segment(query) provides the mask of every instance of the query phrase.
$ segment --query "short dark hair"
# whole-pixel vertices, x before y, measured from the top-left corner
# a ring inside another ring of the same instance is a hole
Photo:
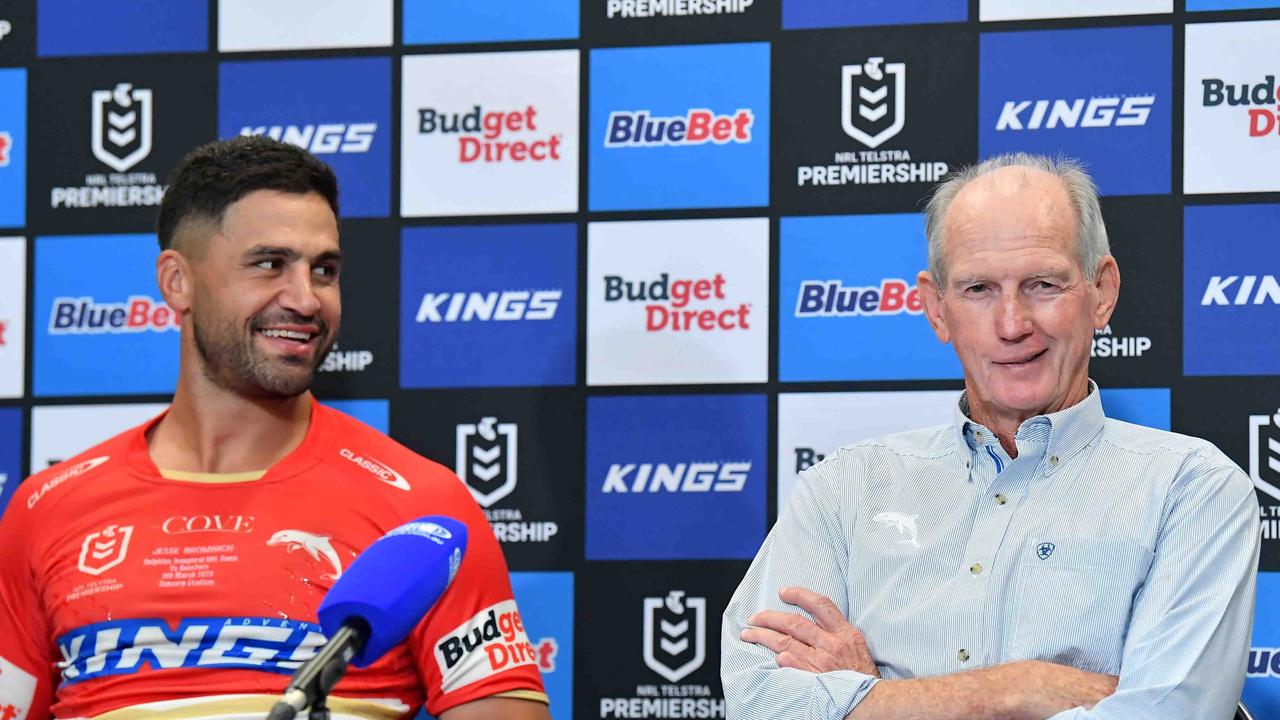
[[[336,177],[331,168],[304,149],[263,136],[240,136],[232,139],[211,142],[198,147],[184,157],[170,175],[157,218],[158,241],[162,250],[172,247],[175,235],[182,224],[193,219],[220,224],[227,207],[255,190],[273,190],[298,194],[317,193],[325,199],[337,217],[338,213],[338,190]]]

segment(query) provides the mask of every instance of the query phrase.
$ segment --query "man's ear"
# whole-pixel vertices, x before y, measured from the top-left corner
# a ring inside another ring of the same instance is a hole
[[[1108,323],[1118,302],[1118,296],[1120,285],[1120,276],[1117,263],[1113,257],[1108,255],[1099,260],[1098,273],[1094,285],[1098,293],[1098,304],[1095,309],[1094,314],[1095,329],[1103,329]]]
[[[170,248],[161,252],[156,262],[157,282],[162,296],[167,304],[179,315],[189,312],[193,301],[194,285],[193,268],[188,259],[175,249]]]
[[[917,276],[917,282],[918,290],[926,318],[940,341],[945,344],[950,342],[951,333],[942,311],[941,287],[928,271],[921,271]]]

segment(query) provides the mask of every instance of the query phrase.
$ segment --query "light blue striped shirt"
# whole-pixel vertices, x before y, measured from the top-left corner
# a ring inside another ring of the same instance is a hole
[[[803,586],[830,597],[866,638],[883,679],[935,676],[1023,659],[1037,659],[1120,676],[1118,691],[1089,710],[1077,708],[1053,716],[1057,720],[1096,718],[1214,720],[1231,718],[1242,687],[1252,620],[1260,536],[1258,503],[1249,478],[1212,444],[1199,439],[1105,418],[1096,385],[1088,398],[1067,410],[1026,420],[1016,434],[1018,458],[1010,459],[988,429],[967,419],[963,394],[953,424],[892,435],[841,448],[802,474],[787,507],[768,536],[723,615],[722,676],[729,718],[844,718],[878,681],[854,670],[816,674],[777,666],[772,650],[738,639],[748,617],[765,608],[799,612],[776,597],[781,586]]]

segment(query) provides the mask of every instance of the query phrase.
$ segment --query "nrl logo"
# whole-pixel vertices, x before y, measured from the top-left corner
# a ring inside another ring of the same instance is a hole
[[[499,423],[495,417],[484,417],[479,423],[457,425],[456,438],[455,471],[467,486],[477,503],[486,508],[490,507],[511,493],[517,485],[517,440],[518,428],[516,423]]]
[[[83,541],[78,563],[78,569],[87,574],[97,576],[119,565],[125,559],[133,532],[134,526],[120,526],[113,524],[100,531],[87,535]]]
[[[91,94],[92,117],[92,151],[96,158],[118,172],[125,172],[149,155],[152,148],[152,112],[153,106],[152,91],[148,89],[136,89],[129,83],[120,83],[112,90],[95,90]]]
[[[706,598],[686,598],[684,591],[672,590],[666,597],[644,598],[643,652],[645,665],[670,682],[677,683],[701,666],[705,659]]]
[[[1249,415],[1249,473],[1256,489],[1280,501],[1280,410],[1273,415]]]
[[[884,57],[871,57],[862,65],[846,65],[842,67],[842,127],[847,135],[873,149],[900,133],[905,123],[905,100],[906,72],[905,63],[884,63]]]

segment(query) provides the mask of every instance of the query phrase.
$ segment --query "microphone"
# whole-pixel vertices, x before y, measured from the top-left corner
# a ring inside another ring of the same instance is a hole
[[[455,576],[467,544],[467,527],[460,521],[442,516],[425,516],[395,528],[369,546],[336,581],[318,608],[319,623],[328,640],[317,653],[298,668],[279,702],[272,708],[267,720],[292,720],[303,708],[321,706],[330,689],[344,676],[348,663],[365,668],[405,638],[442,595]]]

